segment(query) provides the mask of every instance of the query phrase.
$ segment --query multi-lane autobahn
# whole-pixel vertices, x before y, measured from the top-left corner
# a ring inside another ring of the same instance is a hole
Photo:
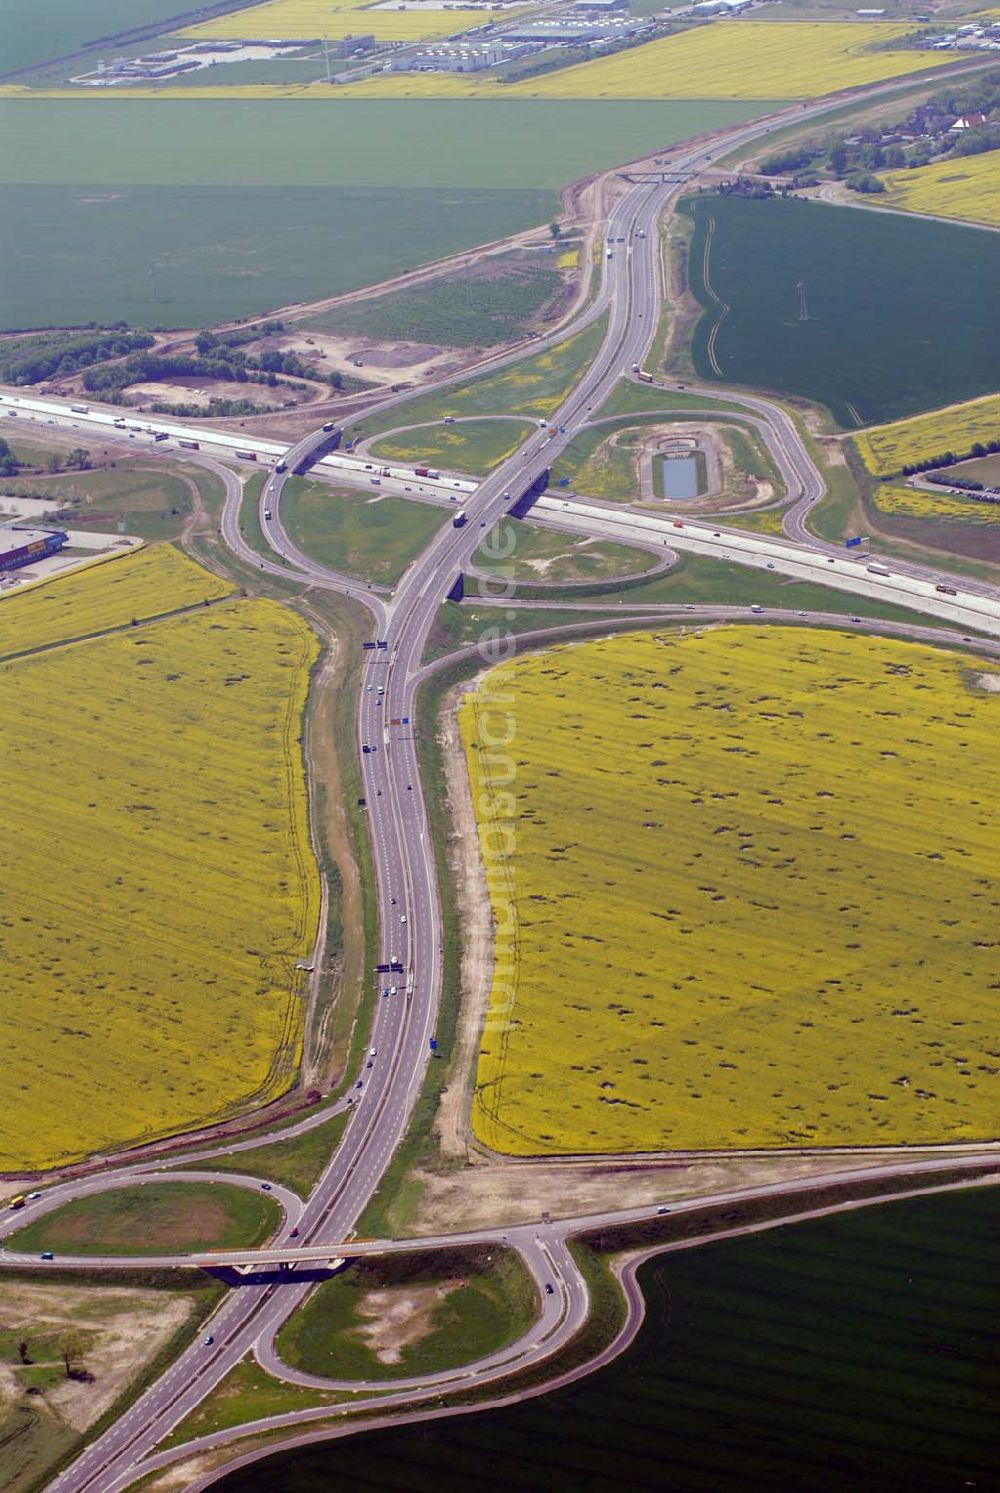
[[[419,769],[414,726],[425,645],[441,603],[489,530],[511,508],[600,406],[619,379],[645,362],[661,307],[659,217],[675,185],[642,181],[625,192],[610,210],[599,286],[589,305],[569,326],[533,345],[535,351],[606,314],[607,328],[598,354],[549,423],[534,428],[517,452],[478,484],[439,483],[442,496],[461,491],[468,519],[461,527],[444,526],[390,594],[322,567],[294,547],[281,520],[281,497],[286,476],[320,449],[329,431],[315,432],[293,447],[253,448],[284,468],[270,471],[261,494],[259,517],[273,560],[250,548],[240,531],[241,482],[215,458],[238,442],[197,427],[198,458],[215,467],[228,486],[221,531],[226,544],[249,565],[352,596],[371,610],[374,633],[359,692],[357,739],[380,913],[379,953],[396,993],[376,1001],[369,1056],[361,1072],[345,1136],[304,1206],[287,1198],[277,1252],[303,1262],[333,1257],[350,1237],[403,1138],[425,1076],[437,1016],[442,967],[441,922],[433,844]],[[183,1353],[143,1396],[51,1484],[60,1493],[114,1493],[136,1479],[161,1440],[250,1352],[275,1367],[274,1334],[312,1287],[293,1271],[278,1278],[251,1279],[229,1294],[213,1318],[210,1333]],[[544,499],[539,511],[546,521],[594,534],[618,533],[650,544],[724,548],[728,558],[789,574],[826,569],[829,557],[804,526],[804,516],[823,483],[792,421],[774,406],[747,396],[743,402],[774,432],[774,453],[796,502],[788,542],[688,525],[674,530],[673,520],[614,514],[599,506]],[[540,1286],[539,1322],[518,1347],[522,1364],[552,1353],[577,1330],[587,1312],[587,1293],[566,1247],[569,1234],[586,1224],[571,1220],[550,1231],[510,1230],[507,1242],[521,1251]],[[970,588],[960,597],[934,592],[934,576],[877,576],[839,561],[828,567],[844,590],[890,597],[979,631],[1000,635],[1000,600],[984,588]],[[674,152],[673,165],[682,174],[788,123],[835,106],[828,100],[737,128],[719,140]],[[48,400],[44,417],[94,422],[112,411],[67,409]],[[329,469],[366,482],[367,463],[320,454]],[[473,1366],[463,1377],[481,1382],[509,1371],[510,1359]],[[393,1403],[412,1403],[428,1390],[400,1390]],[[30,403],[11,393],[4,398],[27,412]],[[119,1181],[140,1174],[136,1168],[117,1173]]]

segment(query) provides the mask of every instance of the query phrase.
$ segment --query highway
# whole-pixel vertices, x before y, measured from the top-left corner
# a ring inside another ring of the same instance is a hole
[[[359,698],[357,741],[380,913],[379,962],[394,967],[382,985],[397,992],[376,1000],[369,1059],[360,1073],[346,1133],[305,1205],[281,1196],[286,1211],[279,1248],[319,1263],[351,1251],[349,1241],[404,1136],[431,1057],[442,975],[441,919],[434,854],[414,731],[417,689],[425,676],[423,653],[440,604],[489,529],[522,497],[634,364],[642,367],[656,329],[661,300],[658,218],[676,186],[642,181],[627,191],[611,209],[598,291],[574,324],[532,345],[536,352],[607,313],[608,325],[600,350],[550,422],[533,429],[519,449],[481,482],[460,487],[442,476],[438,496],[462,491],[467,523],[443,526],[390,595],[316,564],[292,545],[281,518],[282,489],[288,473],[317,455],[322,467],[366,480],[350,458],[321,454],[326,430],[289,448],[196,430],[197,456],[227,483],[221,535],[233,553],[256,568],[353,597],[369,609],[380,647],[367,652]],[[230,1292],[211,1320],[211,1344],[198,1338],[126,1412],[53,1481],[57,1493],[117,1493],[140,1475],[158,1444],[250,1352],[272,1365],[274,1334],[312,1287],[292,1276],[251,1281]],[[600,505],[542,498],[537,508],[545,520],[587,534],[641,534],[650,544],[690,549],[838,586],[859,595],[888,597],[965,627],[1000,636],[1000,601],[984,589],[964,588],[961,598],[934,592],[934,579],[909,575],[881,577],[826,553],[803,528],[782,541],[636,514],[616,514]],[[569,1255],[567,1238],[589,1221],[571,1220],[549,1230],[507,1231],[538,1284],[540,1315],[515,1356],[521,1366],[550,1356],[580,1328],[588,1308],[586,1288]],[[286,472],[271,471],[261,497],[260,524],[275,559],[262,558],[239,534],[241,482],[216,456],[238,444],[284,464]],[[837,106],[830,101],[785,112],[674,153],[672,168],[689,170],[786,124]],[[791,420],[785,429],[766,401],[749,402],[776,432],[786,482],[798,483],[796,506],[811,503],[819,476]],[[461,1377],[481,1383],[510,1371],[509,1356],[475,1366]],[[141,1172],[110,1172],[107,1185],[150,1175],[145,1163]],[[94,408],[69,415],[98,425],[107,413]],[[401,1389],[399,1399],[412,1404],[415,1395]],[[67,419],[63,407],[45,417]],[[18,1263],[7,1252],[0,1263]]]

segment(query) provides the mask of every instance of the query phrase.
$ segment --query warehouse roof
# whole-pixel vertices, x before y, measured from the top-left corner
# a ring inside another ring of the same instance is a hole
[[[65,538],[61,531],[45,530],[21,527],[0,527],[0,556],[6,555],[19,550],[34,542],[47,540],[51,535],[58,533]]]

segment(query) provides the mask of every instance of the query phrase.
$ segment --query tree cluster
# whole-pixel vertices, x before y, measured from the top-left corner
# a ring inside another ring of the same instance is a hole
[[[184,377],[275,386],[279,377],[298,379],[316,377],[316,371],[294,352],[268,348],[255,356],[244,351],[244,344],[284,329],[282,322],[267,322],[260,326],[236,329],[223,333],[206,330],[199,332],[195,340],[196,353],[159,355],[137,352],[116,364],[90,369],[83,376],[84,388],[113,402],[119,402],[122,391],[133,383]],[[334,388],[341,388],[342,376],[335,372],[325,380]],[[235,408],[241,401],[228,401],[235,407],[225,413],[246,413],[251,411]],[[200,406],[193,406],[190,413],[202,413]]]
[[[849,188],[866,194],[884,191],[884,185],[875,174],[879,171],[916,168],[936,160],[967,156],[1000,148],[1000,71],[993,70],[970,83],[945,90],[914,110],[903,122],[882,130],[867,129],[846,137],[830,136],[788,146],[761,160],[760,173],[770,176],[791,176],[795,188],[815,184],[822,176],[844,181]],[[958,117],[971,114],[984,116],[984,123],[958,133],[951,128]]]
[[[154,339],[149,333],[112,329],[81,336],[59,337],[48,336],[15,340],[5,344],[0,343],[0,375],[6,382],[22,386],[71,375],[111,358],[121,357],[153,345]]]

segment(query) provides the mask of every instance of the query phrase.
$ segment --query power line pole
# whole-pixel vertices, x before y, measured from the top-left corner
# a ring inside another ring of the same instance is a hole
[[[797,282],[798,304],[798,322],[805,322],[810,319],[808,309],[806,295],[806,282],[801,280]]]

